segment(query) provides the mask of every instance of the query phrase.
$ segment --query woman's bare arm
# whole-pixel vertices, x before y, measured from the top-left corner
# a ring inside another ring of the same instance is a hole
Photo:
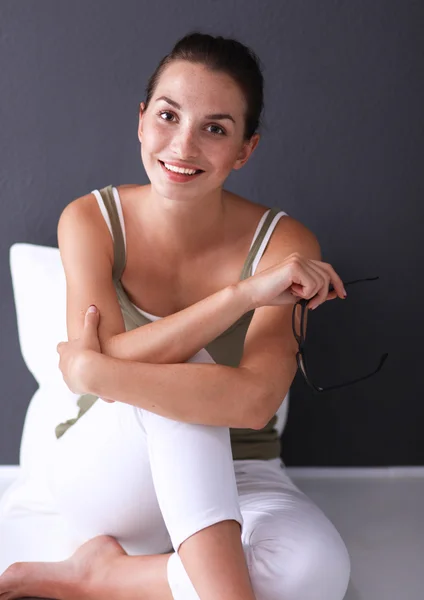
[[[164,363],[169,364],[185,362],[234,323],[237,319],[252,308],[250,298],[236,290],[239,286],[229,286],[177,313],[127,332],[125,326],[112,279],[113,253],[113,242],[93,195],[89,194],[74,201],[65,208],[59,221],[58,230],[59,246],[67,284],[67,327],[69,340],[79,338],[83,327],[85,312],[90,304],[95,304],[100,312],[99,338],[103,354],[115,358],[157,364]]]
[[[258,429],[263,426],[262,419],[270,390],[264,383],[262,378],[249,369],[231,367],[218,364],[191,363],[175,364],[150,364],[113,358],[90,350],[83,350],[75,362],[74,376],[78,383],[78,387],[86,393],[136,406],[170,419],[184,422],[226,427]]]
[[[226,287],[194,304],[178,312],[133,330],[112,336],[105,343],[102,348],[102,352],[111,357],[147,363],[180,363],[185,362],[234,323],[238,319],[252,308],[250,299],[239,286],[235,285]]]

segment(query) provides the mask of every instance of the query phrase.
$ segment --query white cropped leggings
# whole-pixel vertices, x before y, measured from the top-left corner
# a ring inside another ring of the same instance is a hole
[[[178,554],[181,543],[195,533],[217,522],[233,519],[242,524],[241,538],[256,600],[343,600],[347,589],[350,575],[350,561],[347,549],[335,527],[317,506],[290,480],[280,459],[268,461],[247,460],[233,461],[228,428],[189,424],[171,420],[119,402],[111,404],[98,400],[79,421],[57,440],[57,450],[52,457],[49,484],[59,512],[64,516],[81,543],[103,533],[113,536],[130,555],[162,554],[174,551],[168,562],[167,573],[170,589],[175,600],[199,600]]]

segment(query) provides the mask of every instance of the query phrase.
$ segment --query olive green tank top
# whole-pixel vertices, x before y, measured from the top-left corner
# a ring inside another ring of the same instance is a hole
[[[161,318],[142,310],[130,301],[120,281],[126,262],[126,239],[122,208],[118,191],[114,186],[110,185],[99,190],[93,190],[103,216],[110,230],[114,243],[114,262],[112,274],[115,289],[127,332]],[[258,430],[239,428],[230,428],[231,447],[234,460],[252,459],[267,460],[280,457],[281,452],[280,437],[275,427],[277,419],[275,414],[263,429]],[[204,348],[215,363],[234,367],[238,367],[242,357],[245,336],[254,313],[253,309],[244,314],[216,338],[208,343]],[[245,279],[253,275],[277,223],[279,218],[288,214],[275,207],[264,213],[258,225],[239,279]],[[56,438],[60,437],[84,415],[99,398],[91,394],[83,394],[77,401],[79,412],[77,417],[60,424],[55,428]]]

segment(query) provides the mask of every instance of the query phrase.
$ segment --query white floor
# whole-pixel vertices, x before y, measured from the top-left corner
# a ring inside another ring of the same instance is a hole
[[[288,473],[295,483],[321,507],[338,529],[348,548],[352,563],[351,581],[345,600],[424,600],[424,468],[358,469],[343,469],[287,468]],[[12,481],[17,472],[17,467],[0,467],[0,495]]]
[[[336,526],[347,546],[351,557],[352,567],[351,580],[345,600],[424,600],[424,468],[412,469],[351,469],[348,475],[345,469],[319,470],[314,473],[310,470],[288,469],[295,484],[318,504]]]

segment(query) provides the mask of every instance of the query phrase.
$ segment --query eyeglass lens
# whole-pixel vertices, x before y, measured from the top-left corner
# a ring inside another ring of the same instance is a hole
[[[319,386],[314,385],[310,380],[307,373],[308,369],[307,368],[305,352],[303,348],[305,339],[305,316],[307,309],[307,304],[309,300],[301,299],[294,305],[292,317],[293,333],[298,343],[299,349],[297,356],[297,363],[306,381],[314,390],[319,392],[347,386],[372,376],[380,370],[388,356],[387,352],[381,356],[379,366],[374,371],[354,380],[336,385],[323,388]],[[347,282],[343,282],[344,286],[367,281],[372,281],[380,278],[378,277],[374,277],[370,278],[367,278],[355,280]],[[300,312],[296,314],[297,305],[300,305]],[[334,289],[332,285],[329,285],[329,292]]]

